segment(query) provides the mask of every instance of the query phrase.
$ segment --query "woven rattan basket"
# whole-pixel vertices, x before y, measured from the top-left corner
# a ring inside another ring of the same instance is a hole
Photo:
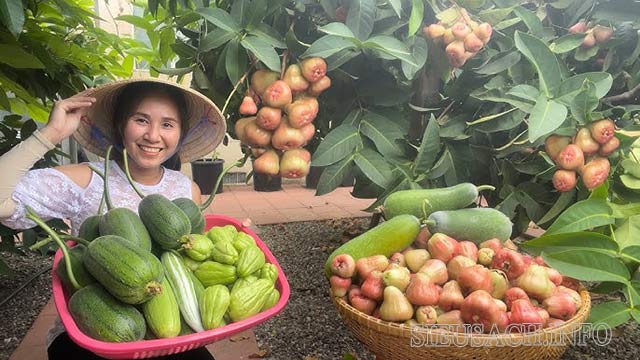
[[[432,359],[503,359],[508,360],[559,359],[573,340],[579,339],[582,325],[588,317],[591,305],[589,293],[586,289],[581,288],[582,307],[574,317],[561,326],[523,334],[502,334],[492,335],[461,333],[417,327],[411,328],[402,324],[384,321],[360,312],[343,299],[332,297],[341,316],[352,333],[372,352],[377,355],[377,360]]]

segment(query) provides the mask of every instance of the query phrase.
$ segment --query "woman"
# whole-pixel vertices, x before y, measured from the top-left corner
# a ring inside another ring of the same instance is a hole
[[[0,158],[0,166],[5,174],[0,180],[0,222],[12,228],[23,229],[33,227],[34,223],[25,218],[25,207],[30,206],[42,219],[61,218],[70,220],[73,234],[77,234],[79,227],[86,218],[97,213],[103,190],[103,180],[89,168],[87,163],[60,166],[53,168],[28,171],[45,153],[70,136],[74,137],[84,149],[103,157],[108,146],[113,145],[117,155],[110,165],[109,188],[114,207],[126,207],[136,211],[140,199],[128,182],[123,167],[122,148],[127,150],[131,176],[144,194],[161,193],[169,198],[190,197],[199,204],[201,195],[198,186],[182,173],[166,168],[163,164],[174,162],[178,157],[180,162],[188,162],[206,155],[214,150],[222,141],[226,128],[224,118],[216,106],[209,99],[190,89],[155,79],[140,79],[116,82],[85,91],[73,97],[57,102],[54,106],[47,125]],[[54,328],[48,339],[50,359],[66,357],[99,358],[71,342],[66,334],[55,337],[59,332]],[[212,358],[204,348],[192,353],[178,354],[177,358]],[[104,163],[97,162],[92,165],[103,171]]]

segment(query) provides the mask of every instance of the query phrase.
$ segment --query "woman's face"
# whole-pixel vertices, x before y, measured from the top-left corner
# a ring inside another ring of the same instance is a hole
[[[143,99],[126,122],[123,137],[123,144],[132,160],[139,168],[148,169],[159,167],[163,162],[171,157],[177,149],[181,133],[179,113],[174,101],[164,95],[152,95]]]

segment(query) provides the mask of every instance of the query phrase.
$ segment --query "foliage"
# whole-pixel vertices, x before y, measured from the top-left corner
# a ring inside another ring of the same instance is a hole
[[[54,100],[71,96],[80,91],[118,77],[131,77],[135,62],[143,60],[153,64],[167,63],[174,55],[172,51],[157,51],[134,39],[120,37],[97,27],[94,22],[99,19],[93,11],[94,0],[61,0],[47,1],[23,0],[4,0],[0,5],[0,110],[9,113],[0,120],[0,155],[8,151],[38,128],[36,122],[45,122]],[[30,230],[23,233],[21,246],[16,247],[17,231],[0,226],[1,250],[23,252],[38,239],[36,230]],[[35,167],[57,166],[56,156],[67,156],[59,149],[53,149]],[[62,221],[50,221],[56,229],[67,230],[67,226]],[[9,272],[7,265],[0,258],[0,273]],[[173,33],[159,31],[163,38],[173,37]],[[40,248],[43,253],[48,248]]]

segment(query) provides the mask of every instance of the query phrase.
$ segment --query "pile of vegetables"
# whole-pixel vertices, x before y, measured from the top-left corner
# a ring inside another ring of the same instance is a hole
[[[68,310],[80,330],[94,339],[110,342],[125,342],[157,338],[166,338],[213,329],[250,317],[274,306],[280,300],[280,294],[275,285],[278,275],[278,267],[265,261],[265,255],[257,245],[253,237],[231,225],[213,227],[204,232],[205,222],[198,206],[191,199],[183,198],[172,201],[159,194],[144,196],[139,205],[138,214],[126,208],[114,208],[110,201],[108,188],[108,159],[105,165],[105,196],[108,212],[88,218],[82,225],[79,238],[72,239],[79,243],[70,249],[62,242],[61,237],[52,230],[29,208],[27,216],[45,229],[58,244],[64,255],[56,270],[69,295]]]
[[[516,244],[509,239],[511,224],[507,218],[496,210],[488,208],[462,208],[473,204],[478,194],[477,188],[472,184],[464,183],[451,188],[424,190],[409,190],[395,193],[388,198],[384,211],[388,220],[339,247],[329,257],[325,265],[325,271],[330,283],[332,296],[343,298],[357,310],[383,320],[403,323],[409,326],[428,324],[446,325],[449,330],[463,332],[472,330],[488,333],[523,333],[560,325],[574,317],[583,304],[578,289],[579,283],[548,266],[543,259],[519,252]]]

